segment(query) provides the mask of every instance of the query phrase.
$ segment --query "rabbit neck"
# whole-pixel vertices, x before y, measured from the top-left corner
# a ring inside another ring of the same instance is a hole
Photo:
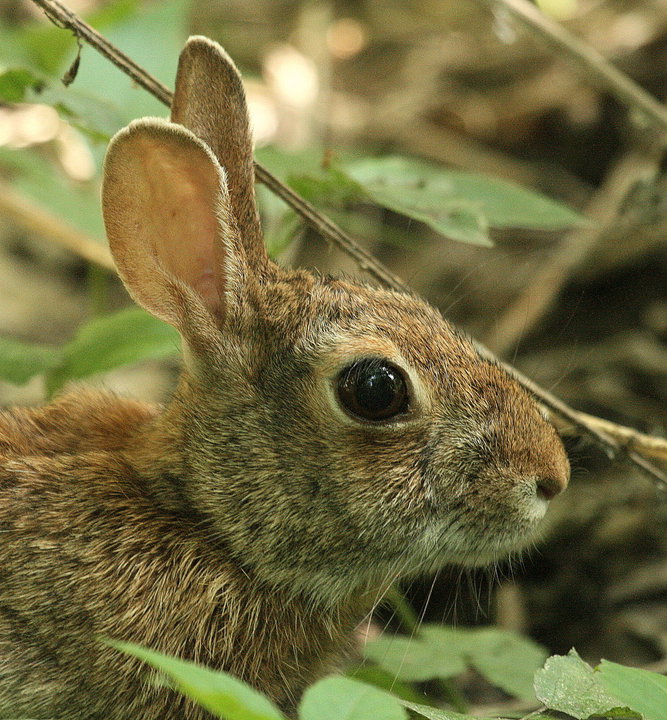
[[[326,535],[311,514],[313,499],[301,492],[304,480],[292,463],[285,467],[285,460],[276,449],[258,441],[252,430],[257,417],[249,419],[235,398],[226,406],[220,393],[211,401],[192,375],[185,371],[171,401],[157,417],[137,434],[132,464],[138,468],[156,502],[162,509],[207,534],[207,540],[223,556],[232,560],[249,577],[271,586],[286,599],[303,597],[308,605],[336,613],[355,607],[360,619],[381,597],[388,586],[390,573],[382,566],[371,577],[372,564],[339,572],[329,572],[331,554]],[[292,513],[288,523],[284,516],[287,511]],[[317,539],[309,544],[308,537]]]

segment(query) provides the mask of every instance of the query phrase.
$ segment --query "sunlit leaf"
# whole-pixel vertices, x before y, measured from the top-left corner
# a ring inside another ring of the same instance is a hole
[[[313,203],[324,202],[335,207],[345,207],[350,204],[366,199],[366,193],[363,187],[338,168],[331,168],[325,172],[310,175],[296,174],[289,174],[288,180],[289,185],[301,195]]]
[[[62,350],[53,346],[25,343],[4,337],[0,337],[0,378],[17,385],[22,385],[35,375],[40,374],[52,369],[62,362],[63,354]]]
[[[275,218],[273,223],[269,228],[265,228],[265,244],[270,257],[275,258],[289,246],[300,233],[303,227],[301,218],[293,210],[286,210],[279,216]]]
[[[493,685],[518,698],[530,700],[535,698],[533,684],[535,672],[543,666],[548,654],[546,650],[528,638],[499,628],[492,627],[476,630],[471,633],[471,643],[468,647],[467,651],[471,664]]]
[[[603,660],[597,670],[597,674],[603,687],[612,695],[620,700],[624,704],[643,715],[646,720],[664,720],[667,716],[667,677],[656,673],[641,669],[623,666],[609,661]]]
[[[380,158],[366,158],[345,164],[344,168],[351,178],[360,184],[374,201],[391,209],[424,222],[443,234],[467,242],[488,243],[487,227],[510,227],[558,230],[583,223],[582,216],[559,203],[510,182],[473,173],[439,167],[414,158],[389,156]]]
[[[48,387],[50,392],[57,390],[67,381],[87,377],[94,374],[107,371],[123,365],[149,359],[157,359],[177,354],[180,346],[179,336],[175,329],[138,308],[132,308],[94,319],[79,329],[74,339],[63,348],[63,362],[48,374]]]
[[[604,713],[611,709],[625,705],[604,687],[598,674],[573,650],[566,656],[553,656],[547,659],[543,669],[537,671],[535,675],[535,692],[538,699],[548,708],[569,714],[580,720],[584,720],[594,714]]]
[[[67,177],[57,164],[44,156],[35,148],[16,150],[0,147],[0,163],[6,170],[11,179],[13,187],[33,200],[36,204],[45,208],[91,238],[103,243],[105,236],[101,214],[98,182],[78,183]]]
[[[21,61],[29,68],[40,71],[54,78],[62,74],[62,67],[68,52],[73,51],[77,46],[75,37],[71,32],[50,22],[36,21],[32,23],[19,25],[0,23],[0,57],[11,57],[15,61]],[[129,21],[140,0],[116,0],[87,15],[86,20],[97,29],[107,29],[114,24],[123,21]]]
[[[403,700],[415,703],[422,703],[428,700],[423,693],[407,682],[403,682],[397,679],[395,674],[388,671],[377,665],[365,663],[364,664],[353,668],[347,674],[352,678],[379,688],[388,692]]]
[[[29,90],[43,87],[43,80],[34,73],[25,68],[13,68],[0,71],[0,101],[11,103],[16,103],[23,102]]]
[[[412,681],[421,681],[436,678],[448,678],[458,675],[466,669],[466,665],[460,654],[452,652],[450,648],[425,641],[417,637],[410,638],[400,636],[382,635],[376,639],[368,642],[364,649],[364,655],[401,680]]]
[[[529,700],[534,699],[533,680],[535,671],[541,668],[548,652],[528,638],[498,627],[478,628],[452,628],[435,624],[423,624],[420,633],[425,641],[441,653],[461,658],[462,662],[477,669],[490,683],[516,697]]]
[[[626,707],[617,707],[601,713],[595,713],[588,717],[587,720],[645,720],[643,715]],[[561,720],[560,717],[554,720]]]
[[[56,109],[62,117],[92,140],[98,143],[102,143],[104,149],[110,138],[125,124],[125,115],[119,108],[117,104],[107,99],[80,90],[74,86],[66,88],[60,83],[50,82],[38,93],[30,93],[26,99],[32,102],[38,102],[50,105]]]
[[[168,87],[173,87],[178,57],[188,34],[190,4],[189,0],[167,0],[157,3],[143,3],[134,11],[108,27],[104,34],[110,42],[120,48],[136,62]],[[84,48],[77,77],[71,88],[90,96],[110,99],[120,112],[121,126],[138,117],[149,116],[164,116],[168,114],[167,108],[101,55],[90,48]],[[60,73],[64,73],[74,57],[74,48],[61,61]]]
[[[181,692],[204,707],[219,718],[227,720],[283,720],[283,715],[268,698],[231,675],[206,668],[191,662],[184,661],[155,652],[134,644],[108,641],[108,644],[122,652],[135,656],[165,674]]]
[[[322,679],[306,690],[299,706],[299,720],[380,720],[407,720],[408,715],[398,699],[372,686],[344,677],[330,677]]]
[[[403,701],[403,706],[420,716],[432,720],[486,720],[483,718],[475,717],[452,711],[435,708],[426,705]]]

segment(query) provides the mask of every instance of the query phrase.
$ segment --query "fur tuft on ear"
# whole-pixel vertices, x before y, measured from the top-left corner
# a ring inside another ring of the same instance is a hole
[[[147,118],[132,123],[113,138],[109,146],[105,162],[102,196],[104,220],[112,254],[124,283],[137,302],[154,315],[173,325],[192,343],[196,336],[220,326],[224,316],[227,276],[232,272],[238,278],[240,272],[232,269],[235,264],[245,265],[231,208],[224,171],[208,147],[192,133],[179,125],[159,119]]]
[[[180,55],[170,119],[189,129],[210,148],[227,174],[231,205],[248,261],[259,276],[268,265],[255,198],[252,139],[244,89],[236,66],[221,46],[202,35],[190,37]]]

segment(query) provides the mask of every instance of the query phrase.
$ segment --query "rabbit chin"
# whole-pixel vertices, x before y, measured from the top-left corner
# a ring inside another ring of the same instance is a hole
[[[486,528],[486,532],[481,533],[477,529],[448,532],[446,542],[441,541],[438,550],[432,553],[431,559],[426,561],[421,569],[425,572],[434,572],[446,565],[458,565],[468,567],[481,567],[493,564],[503,560],[517,558],[528,548],[534,545],[541,535],[539,523],[517,524],[513,527],[494,532],[491,528]]]
[[[353,599],[366,598],[373,604],[377,603],[396,580],[434,573],[446,566],[483,567],[504,560],[517,558],[539,538],[539,521],[543,513],[536,517],[523,516],[510,518],[502,527],[493,528],[479,519],[477,523],[453,527],[448,523],[439,523],[423,529],[404,552],[383,557],[383,549],[368,545],[368,561],[364,563],[359,553],[351,553],[348,563],[322,563],[318,570],[286,575],[283,579],[294,592],[311,598],[315,605],[332,607]],[[278,579],[274,573],[273,581]]]

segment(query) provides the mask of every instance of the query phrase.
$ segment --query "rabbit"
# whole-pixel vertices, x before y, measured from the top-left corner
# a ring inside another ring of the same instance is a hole
[[[274,264],[265,251],[255,198],[252,145],[243,87],[234,63],[216,42],[197,36],[189,39],[180,57],[170,121],[148,117],[133,122],[112,138],[105,161],[102,202],[106,231],[118,271],[131,296],[150,313],[177,328],[183,339],[184,368],[171,400],[162,408],[91,389],[74,389],[43,408],[6,410],[0,417],[0,718],[203,720],[212,716],[154,679],[144,665],[101,642],[100,637],[128,641],[235,674],[272,698],[285,712],[292,713],[305,686],[338,666],[351,648],[354,630],[394,580],[450,564],[481,565],[518,551],[532,541],[550,500],[566,487],[570,469],[562,443],[533,398],[501,367],[480,357],[469,340],[419,297]]]

